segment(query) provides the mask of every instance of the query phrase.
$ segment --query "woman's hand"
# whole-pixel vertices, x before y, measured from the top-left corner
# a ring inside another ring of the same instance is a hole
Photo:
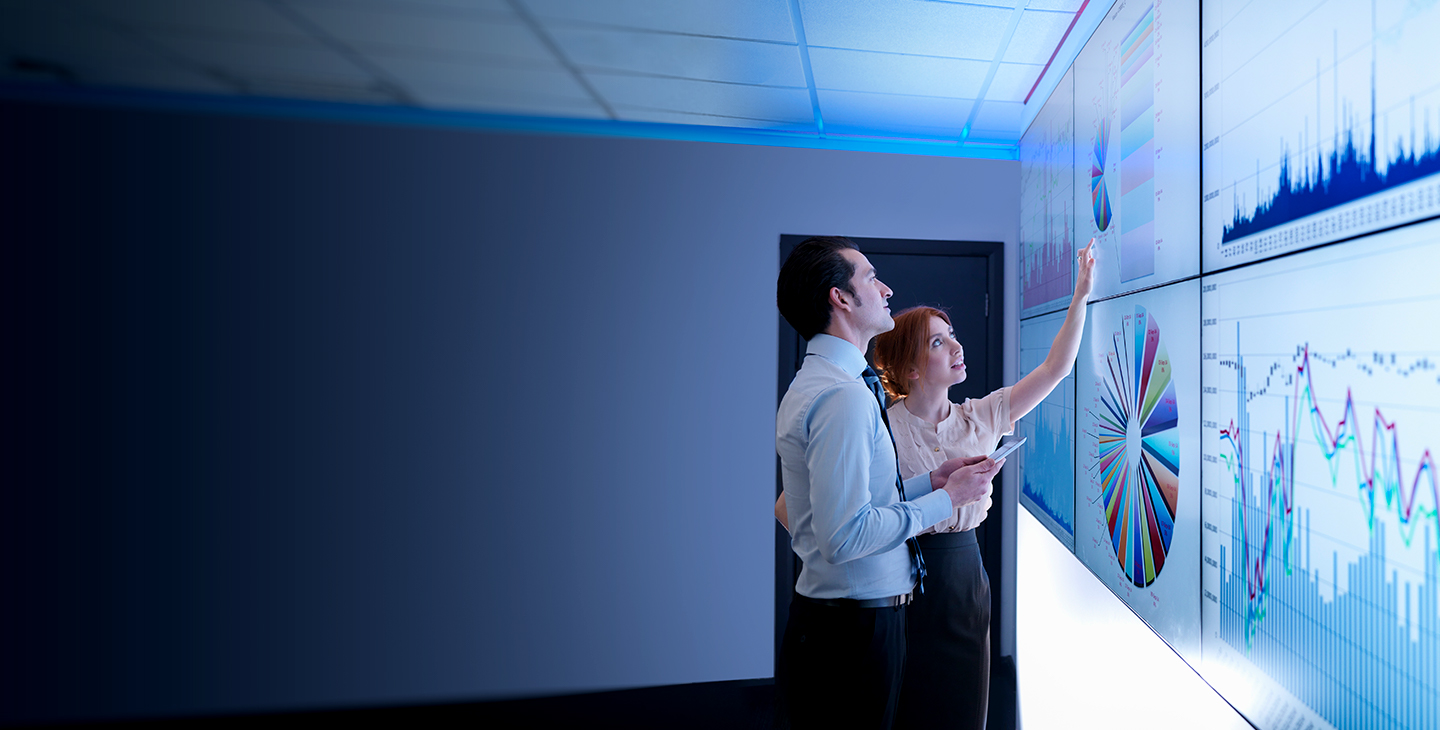
[[[1095,266],[1094,247],[1096,242],[1093,237],[1087,246],[1079,251],[1077,255],[1078,263],[1078,270],[1075,287],[1074,298],[1084,303],[1088,300],[1088,296],[1092,293],[1094,284],[1094,270]]]

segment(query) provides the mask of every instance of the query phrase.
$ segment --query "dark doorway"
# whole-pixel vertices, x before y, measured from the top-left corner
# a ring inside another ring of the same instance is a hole
[[[1003,386],[1003,243],[996,242],[852,238],[876,268],[880,279],[895,292],[890,301],[892,313],[921,303],[947,310],[959,341],[964,348],[970,375],[965,382],[951,387],[950,398],[955,402],[981,397]],[[1013,629],[1013,614],[1005,615],[1000,608],[1014,603],[1001,598],[1014,592],[1013,577],[1002,570],[1002,554],[1014,552],[1014,514],[1007,514],[1007,504],[997,496],[984,523],[976,531],[992,592],[992,675],[989,726],[996,728],[1014,727],[1015,687],[1013,659],[998,656],[999,638]],[[800,565],[790,546],[788,532],[776,523],[776,575],[775,654],[778,659],[793,589]],[[805,343],[779,314],[777,381],[777,408],[805,355]],[[781,235],[779,256],[781,264],[806,235]],[[776,498],[782,489],[778,456],[776,462]]]

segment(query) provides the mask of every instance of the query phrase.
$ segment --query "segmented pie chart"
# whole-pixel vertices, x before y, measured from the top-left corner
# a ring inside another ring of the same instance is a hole
[[[1112,214],[1104,173],[1106,162],[1110,121],[1108,117],[1101,120],[1092,157],[1091,183],[1094,218],[1097,229],[1102,232],[1108,229]]]
[[[1097,453],[1105,518],[1117,560],[1133,584],[1141,588],[1150,585],[1163,569],[1173,536],[1179,484],[1179,448],[1178,413],[1171,364],[1157,320],[1138,305],[1132,317],[1125,317],[1112,337],[1112,348],[1098,370],[1104,389],[1096,422]]]

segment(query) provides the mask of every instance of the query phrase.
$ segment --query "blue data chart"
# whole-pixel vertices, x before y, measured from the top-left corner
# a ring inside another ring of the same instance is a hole
[[[1097,241],[1094,298],[1105,298],[1199,274],[1198,226],[1199,170],[1198,2],[1116,2],[1074,61],[1075,246],[1082,247],[1092,238]]]
[[[1208,272],[1440,215],[1440,66],[1434,59],[1436,39],[1440,37],[1440,5],[1409,1],[1262,3],[1243,0],[1205,2],[1202,19],[1203,267]]]
[[[1200,418],[1200,343],[1199,280],[1191,280],[1091,304],[1076,366],[1077,441],[1075,555],[1184,658],[1196,662],[1200,655]]]
[[[1075,447],[1075,380],[1073,370],[1036,408],[1016,423],[1016,436],[1028,439],[1018,454],[1018,476],[1021,503],[1067,547],[1074,549],[1075,494],[1074,471]],[[1019,328],[1019,352],[1020,374],[1022,378],[1044,362],[1054,339],[1065,320],[1065,311],[1021,321]]]
[[[1073,73],[1067,72],[1021,138],[1019,148],[1021,178],[1020,263],[1021,318],[1066,309],[1073,291],[1075,259],[1074,170],[1074,132]]]
[[[1440,444],[1440,293],[1432,273],[1440,263],[1440,223],[1430,222],[1204,277],[1202,287],[1204,498],[1203,637],[1204,675],[1261,729],[1304,726],[1347,728],[1440,728],[1440,528],[1434,455]]]

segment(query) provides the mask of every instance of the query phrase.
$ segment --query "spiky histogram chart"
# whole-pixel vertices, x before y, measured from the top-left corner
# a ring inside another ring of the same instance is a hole
[[[1296,716],[1321,728],[1440,728],[1440,608],[1437,604],[1440,538],[1434,449],[1440,448],[1440,326],[1440,292],[1432,274],[1440,259],[1440,225],[1433,221],[1203,278],[1204,420],[1204,649],[1206,677],[1260,728],[1286,727]]]
[[[1361,2],[1254,3],[1243,0],[1205,2],[1202,28],[1203,242],[1203,266],[1207,272],[1440,215],[1440,65],[1434,62],[1435,39],[1440,36],[1440,5],[1410,0],[1376,0]]]
[[[1075,553],[1093,572],[1186,659],[1199,659],[1200,504],[1199,469],[1199,280],[1190,280],[1091,304],[1076,367],[1077,440]]]
[[[1074,138],[1073,73],[1066,72],[1019,142],[1021,185],[1020,254],[1021,318],[1065,309],[1074,288]]]
[[[1075,380],[1073,370],[1036,408],[1017,422],[1016,437],[1026,437],[1027,442],[1020,450],[1017,461],[1021,503],[1067,547],[1074,550],[1075,492],[1074,470]],[[1045,361],[1055,338],[1066,318],[1066,312],[1062,311],[1021,321],[1019,328],[1019,377],[1023,378]]]

